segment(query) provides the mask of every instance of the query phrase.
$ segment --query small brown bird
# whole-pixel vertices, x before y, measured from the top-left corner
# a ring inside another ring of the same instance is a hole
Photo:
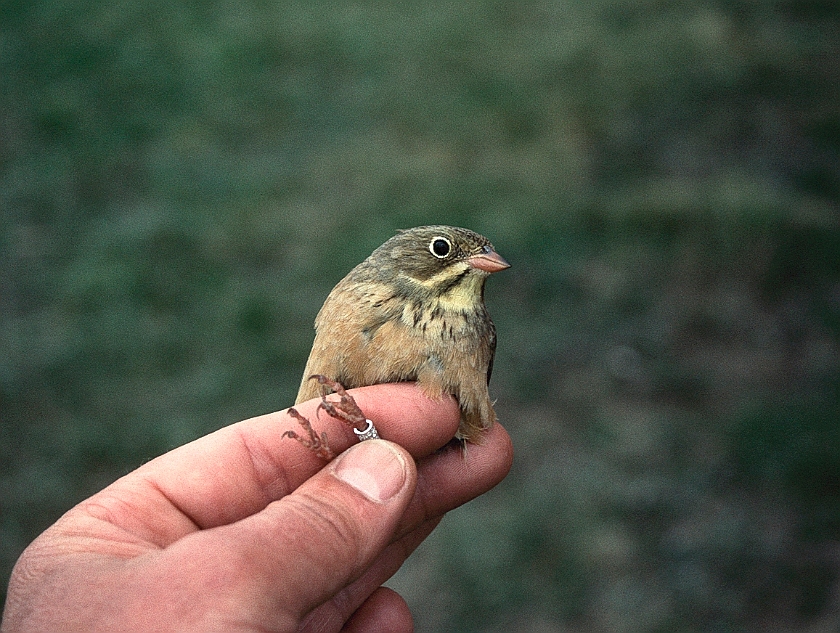
[[[489,274],[509,268],[508,262],[497,253],[488,239],[468,229],[437,225],[402,230],[378,248],[333,288],[315,319],[316,335],[295,403],[323,395],[324,385],[335,388],[333,381],[348,388],[391,382],[414,381],[433,399],[450,393],[460,402],[461,420],[457,437],[476,442],[482,430],[490,428],[497,420],[488,391],[496,344],[495,328],[484,303],[484,285]],[[319,374],[318,382],[310,379]]]

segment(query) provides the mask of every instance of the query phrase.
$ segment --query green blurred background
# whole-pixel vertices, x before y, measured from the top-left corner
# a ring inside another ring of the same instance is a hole
[[[397,229],[431,222],[466,226],[487,235],[514,267],[489,281],[486,295],[500,335],[492,391],[517,451],[512,474],[495,491],[451,514],[391,583],[409,599],[420,631],[827,631],[840,629],[840,57],[840,4],[833,1],[482,0],[406,2],[1,0],[0,19],[0,573],[4,582],[25,545],[73,504],[155,455],[232,422],[291,404],[313,335],[311,321],[332,285]]]

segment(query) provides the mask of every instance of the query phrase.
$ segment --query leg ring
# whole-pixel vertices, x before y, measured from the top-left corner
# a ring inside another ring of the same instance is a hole
[[[366,418],[366,427],[362,430],[354,428],[354,432],[358,437],[360,442],[371,439],[379,439],[378,433],[371,420]]]

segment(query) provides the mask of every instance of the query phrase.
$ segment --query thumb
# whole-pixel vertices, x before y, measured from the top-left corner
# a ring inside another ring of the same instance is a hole
[[[220,530],[211,530],[224,540],[227,548],[236,542],[241,550],[236,556],[253,562],[250,593],[271,612],[298,620],[362,575],[389,543],[401,517],[414,492],[417,480],[416,466],[411,456],[400,446],[384,440],[370,440],[352,446],[290,494],[268,505],[263,511]],[[228,529],[236,530],[236,535],[224,534]]]

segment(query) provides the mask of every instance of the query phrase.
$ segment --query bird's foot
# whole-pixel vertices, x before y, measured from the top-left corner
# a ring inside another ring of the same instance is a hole
[[[310,379],[315,379],[322,385],[329,387],[333,392],[339,396],[339,401],[328,401],[326,395],[322,395],[322,401],[319,405],[319,409],[323,409],[330,416],[341,420],[353,428],[364,427],[367,423],[367,419],[351,395],[347,393],[343,386],[339,383],[330,379],[325,376],[316,374],[310,377]]]
[[[323,409],[331,417],[341,420],[354,429],[368,425],[368,421],[352,397],[339,382],[333,381],[325,376],[316,374],[309,378],[317,380],[320,384],[328,387],[340,397],[338,401],[327,400],[327,395],[322,395],[322,402],[318,405],[318,410]],[[302,436],[290,430],[283,433],[283,437],[293,438],[312,451],[318,456],[329,461],[334,458],[335,454],[328,445],[326,433],[317,434],[308,419],[303,416],[294,408],[290,408],[287,413],[295,418],[306,432],[306,436]]]
[[[288,413],[291,417],[295,418],[301,426],[306,432],[306,438],[291,430],[285,431],[282,436],[294,439],[323,459],[330,461],[335,457],[335,453],[329,447],[326,434],[322,432],[320,436],[316,433],[308,419],[300,414],[295,408],[289,408]]]

